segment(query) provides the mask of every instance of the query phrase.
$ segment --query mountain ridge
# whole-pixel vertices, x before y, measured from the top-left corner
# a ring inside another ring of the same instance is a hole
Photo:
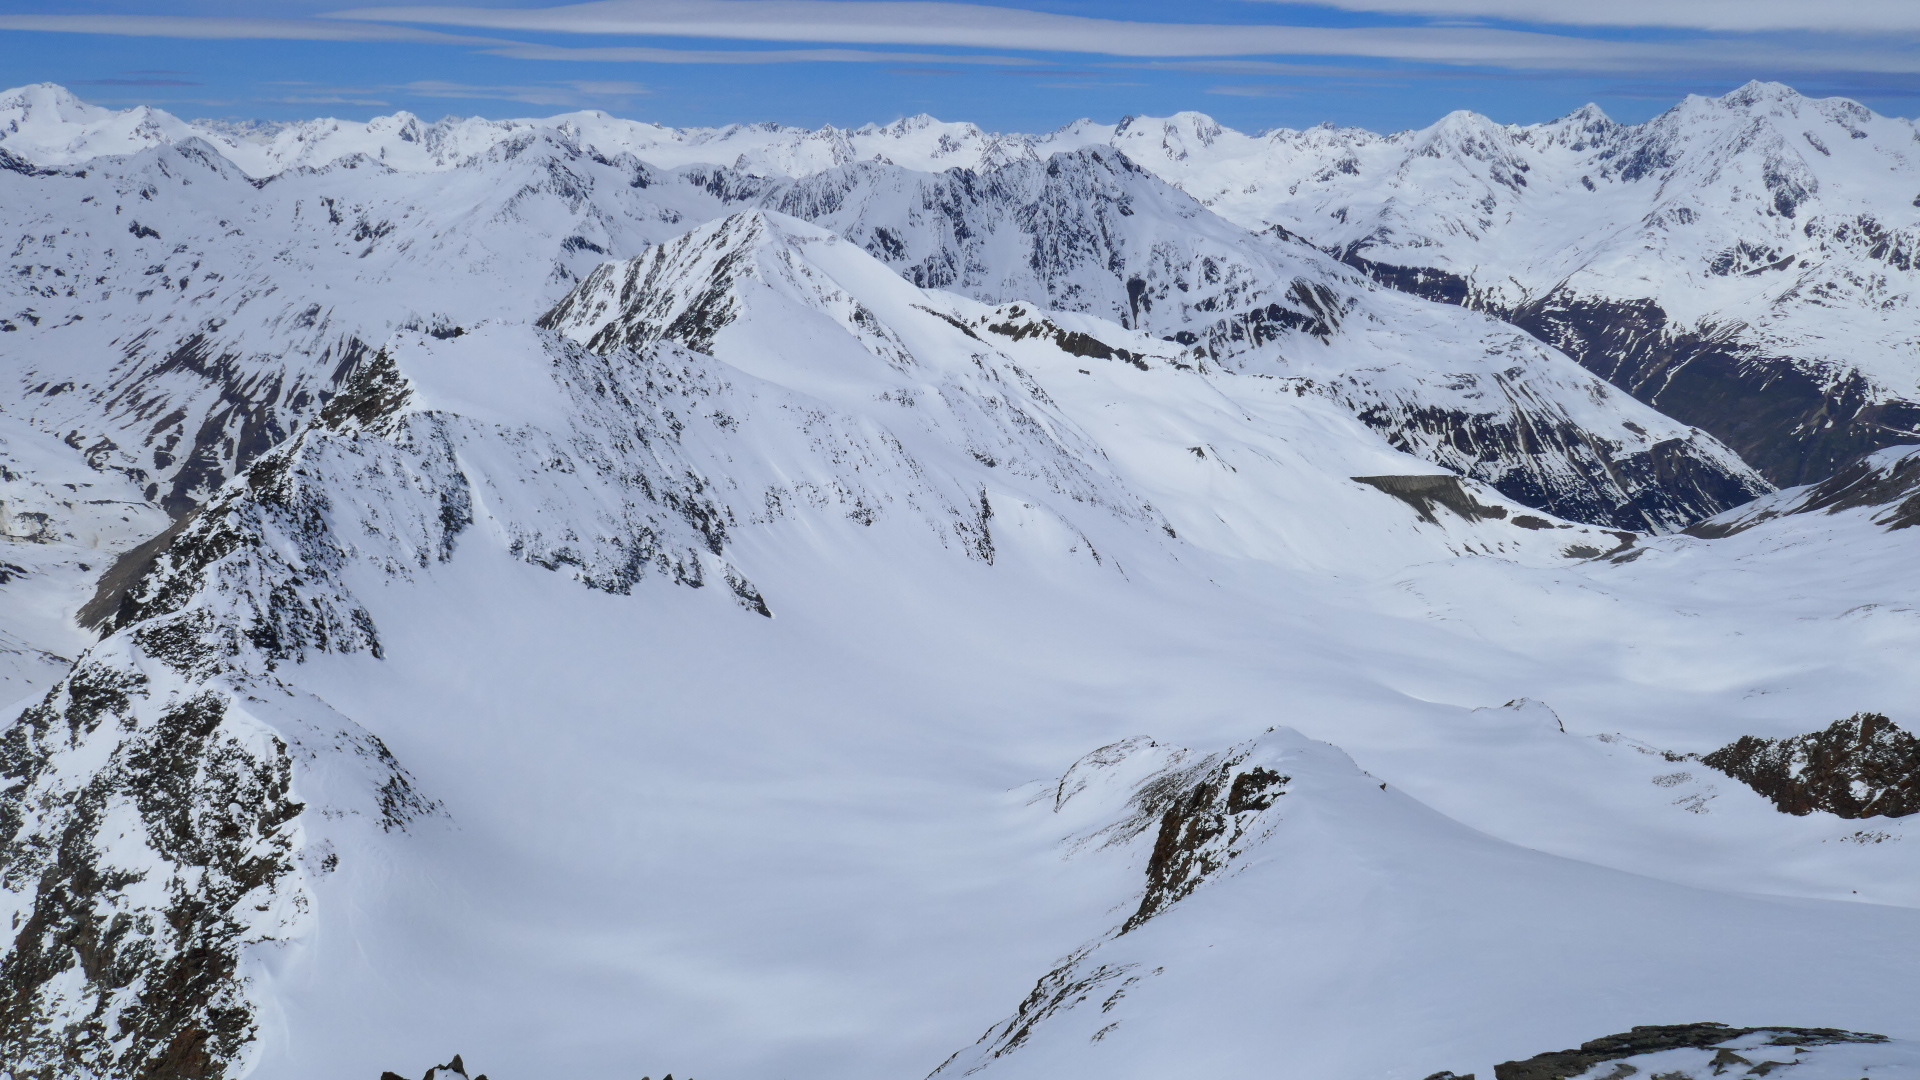
[[[735,131],[735,163],[666,166],[550,126],[426,130],[415,159],[336,142],[270,177],[253,176],[198,134],[118,156],[0,170],[0,213],[15,233],[0,346],[15,388],[0,401],[0,830],[0,1057],[64,1080],[333,1080],[464,1053],[498,1078],[626,1074],[899,1080],[926,1075],[1424,1077],[1441,1065],[1487,1073],[1613,1030],[1693,1030],[1679,1058],[1627,1039],[1614,1048],[1661,1075],[1763,1065],[1755,1040],[1821,1027],[1882,1035],[1811,1048],[1809,1077],[1911,1072],[1920,873],[1906,848],[1920,815],[1841,817],[1848,776],[1909,790],[1920,592],[1911,557],[1914,449],[1882,448],[1820,483],[1777,491],[1713,436],[1636,399],[1510,321],[1398,291],[1287,227],[1244,229],[1107,143],[939,172],[841,155],[853,140],[806,143],[807,176],[757,175],[747,150],[780,160],[778,127]],[[1515,194],[1545,185],[1472,117],[1452,119],[1489,183]],[[924,123],[860,137],[938,140],[969,135]],[[1566,131],[1571,145],[1613,130],[1590,111]],[[107,143],[126,114],[83,114]],[[1762,748],[1721,772],[1724,747]],[[1820,796],[1779,801],[1780,779]]]

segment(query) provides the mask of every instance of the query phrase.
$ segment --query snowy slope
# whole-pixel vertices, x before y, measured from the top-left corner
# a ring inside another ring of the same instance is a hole
[[[1110,146],[1227,219],[1255,232],[1279,225],[1403,290],[1488,311],[1517,324],[1658,409],[1719,436],[1776,484],[1818,480],[1857,454],[1914,437],[1920,381],[1913,354],[1914,126],[1841,99],[1809,100],[1778,84],[1753,83],[1719,99],[1691,98],[1644,125],[1618,125],[1592,105],[1546,125],[1500,125],[1474,113],[1452,113],[1424,130],[1384,134],[1328,127],[1240,134],[1196,112],[1103,125],[1082,121],[1043,135],[996,134],[923,116],[855,129],[738,125],[717,129],[675,129],[588,112],[534,120],[447,119],[430,125],[405,113],[360,124],[333,120],[254,126],[182,121],[158,110],[100,111],[49,83],[0,94],[0,148],[23,168],[60,167],[201,138],[254,179],[361,158],[411,173],[455,171],[541,131],[604,159],[631,155],[659,169],[692,168],[733,194],[864,165],[928,172],[1036,167],[1056,153]]]
[[[0,173],[9,216],[18,230],[0,351],[23,359],[16,369],[43,430],[88,433],[89,451],[138,482],[174,515],[183,513],[308,416],[385,335],[405,326],[450,335],[483,316],[533,317],[600,257],[623,254],[740,205],[761,205],[818,221],[855,240],[921,285],[957,290],[992,303],[1029,302],[1104,316],[1191,345],[1211,361],[1285,377],[1334,397],[1403,447],[1536,507],[1591,523],[1634,529],[1672,529],[1746,500],[1767,486],[1721,445],[1610,390],[1558,355],[1480,316],[1401,300],[1300,242],[1245,233],[1111,152],[1081,151],[987,171],[932,174],[872,163],[783,183],[699,166],[666,173],[630,156],[606,158],[566,124],[522,128],[483,152],[446,167],[399,171],[360,154],[254,181],[201,138],[57,171]]]
[[[1920,140],[1911,121],[1880,116],[1845,98],[1808,99],[1779,84],[1752,83],[1719,99],[1692,97],[1643,125],[1619,125],[1591,105],[1548,125],[1500,125],[1474,113],[1452,113],[1429,128],[1386,136],[1353,129],[1276,130],[1256,137],[1229,131],[1198,114],[1129,122],[1116,133],[1113,145],[1230,219],[1252,228],[1281,225],[1407,291],[1491,311],[1525,328],[1657,408],[1719,435],[1777,484],[1817,481],[1860,452],[1914,439],[1920,384],[1913,300]]]
[[[685,229],[686,213],[711,214],[715,199],[680,184],[663,199],[649,186],[650,171],[632,158],[597,160],[542,131],[496,146],[481,158],[442,172],[401,174],[358,156],[254,183],[204,141],[193,140],[46,176],[3,173],[7,221],[15,234],[1,346],[36,424],[63,437],[75,431],[101,465],[131,477],[172,514],[181,514],[312,413],[367,353],[400,326],[449,335],[484,317],[533,319],[610,252],[629,252]]]
[[[1685,532],[1652,535],[1569,521],[1496,485],[1600,460],[1612,477],[1638,454],[1662,491],[1681,461],[1743,476],[1716,443],[1605,387],[1562,355],[1480,314],[1382,290],[1299,244],[1221,224],[1104,150],[945,176],[858,162],[795,180],[597,155],[543,127],[448,167],[399,171],[362,159],[255,183],[203,141],[0,179],[73,262],[35,261],[35,313],[0,343],[31,376],[7,402],[6,560],[33,572],[0,584],[5,632],[57,658],[27,659],[0,747],[0,896],[10,912],[0,1036],[8,1058],[74,1076],[370,1077],[463,1056],[462,1074],[907,1078],[943,1075],[1422,1077],[1508,1066],[1640,1024],[1794,1025],[1879,1033],[1892,1041],[1819,1043],[1799,1069],[1844,1080],[1912,1068],[1920,875],[1908,818],[1795,815],[1705,759],[1742,738],[1796,738],[1868,712],[1913,730],[1920,599],[1903,521],[1912,463],[1890,450],[1818,491],[1783,491]],[[236,402],[281,426],[244,454],[222,419],[191,485],[151,458],[182,408],[180,444]],[[927,286],[900,272],[940,254],[1002,268]],[[1646,1052],[1648,1069],[1713,1072],[1698,1048]],[[1482,452],[1468,436],[1503,429],[1537,441]],[[81,548],[123,555],[98,579],[77,569]],[[124,341],[226,341],[201,357]],[[1035,265],[1046,236],[1079,238]]]

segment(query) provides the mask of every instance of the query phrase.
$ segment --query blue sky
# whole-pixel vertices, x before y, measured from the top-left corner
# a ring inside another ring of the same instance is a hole
[[[1686,93],[1719,94],[1751,78],[1778,79],[1813,95],[1844,94],[1892,115],[1920,112],[1920,0],[1583,0],[1341,0],[1312,4],[1243,0],[1027,0],[993,5],[852,0],[616,0],[564,5],[507,0],[417,5],[289,0],[0,0],[0,85],[55,81],[102,105],[154,104],[188,117],[291,119],[325,114],[360,119],[402,108],[424,115],[538,116],[585,107],[682,126],[754,121],[850,126],[923,112],[1003,130],[1045,130],[1083,116],[1109,120],[1195,108],[1246,131],[1330,121],[1387,130],[1427,124],[1450,109],[1471,108],[1508,122],[1544,121],[1593,100],[1622,121],[1644,120]]]

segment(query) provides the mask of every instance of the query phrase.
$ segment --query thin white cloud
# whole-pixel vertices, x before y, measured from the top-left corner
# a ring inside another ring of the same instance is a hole
[[[578,107],[599,102],[622,101],[651,94],[652,90],[644,84],[623,80],[568,80],[544,84],[503,84],[480,85],[441,80],[416,80],[407,83],[369,86],[333,86],[315,87],[273,99],[285,104],[349,104],[367,106],[389,106],[394,101],[411,98],[510,101],[549,107]]]
[[[313,96],[290,96],[272,99],[273,103],[284,104],[317,105],[330,105],[343,104],[364,107],[391,107],[391,103],[385,100],[337,95],[315,95]]]
[[[393,92],[424,98],[478,100],[503,100],[543,106],[578,106],[597,99],[634,97],[652,93],[646,86],[633,82],[588,80],[570,81],[561,85],[474,85],[434,80],[421,80],[386,88]]]
[[[489,45],[513,43],[499,40],[382,24],[306,19],[107,15],[0,15],[0,30],[14,30],[216,40],[260,39]]]
[[[1629,0],[1577,3],[1566,0],[1307,0],[1317,5],[1348,11],[1425,16],[1431,18],[1490,18],[1539,24],[1599,27],[1651,27],[1732,32],[1755,32],[1801,30],[1835,33],[1920,33],[1920,4],[1910,0]]]
[[[908,0],[599,0],[545,8],[500,8],[445,6],[369,7],[330,13],[324,17],[515,31],[881,45],[910,45],[1102,54],[1127,57],[1346,56],[1429,63],[1525,69],[1608,72],[1690,69],[1796,71],[1822,70],[1920,72],[1920,56],[1900,47],[1816,47],[1802,41],[1619,41],[1531,31],[1467,26],[1336,27],[1163,23],[1102,19],[975,4]],[[1359,5],[1373,3],[1440,4],[1454,0],[1339,0]],[[1463,4],[1519,4],[1523,0],[1456,0]],[[517,45],[507,55],[524,55]]]
[[[394,23],[591,35],[701,37],[751,41],[933,46],[1085,54],[1179,62],[1254,56],[1347,57],[1451,66],[1571,73],[1627,74],[1682,70],[1743,78],[1760,72],[1773,77],[1810,73],[1920,74],[1920,52],[1898,38],[1866,43],[1823,35],[1726,36],[1688,41],[1622,41],[1511,29],[1451,26],[1331,27],[1157,23],[1090,18],[976,4],[905,0],[604,0],[535,10],[446,6],[361,8],[311,19],[98,15],[0,15],[0,29],[189,38],[416,42],[477,47],[486,52],[517,59],[716,64],[834,62],[1030,65],[1033,59],[1001,55],[908,53],[849,48],[770,50],[698,50],[635,45],[568,47],[450,33]],[[1415,6],[1423,11],[1546,8],[1544,0],[1326,0],[1358,8],[1369,4]]]
[[[482,51],[509,58],[535,60],[693,64],[758,64],[808,62],[845,62],[922,63],[991,65],[1032,65],[1033,58],[975,54],[903,53],[850,49],[759,50],[700,50],[636,46],[568,47],[538,44],[515,43]]]
[[[1297,92],[1297,88],[1279,85],[1261,84],[1252,85],[1227,85],[1211,87],[1206,92],[1210,94],[1228,96],[1269,98],[1294,96]]]
[[[1525,31],[1413,27],[1357,28],[1166,23],[1111,20],[974,4],[907,0],[599,0],[589,3],[522,9],[443,6],[376,7],[334,12],[322,17],[522,31],[888,45],[924,45],[1156,57],[1284,54],[1365,55],[1443,62],[1560,62],[1613,54],[1624,60],[1637,52],[1632,43],[1601,42]]]
[[[648,86],[636,82],[616,80],[575,80],[567,83],[581,94],[592,96],[613,96],[618,97],[647,95],[653,92]]]

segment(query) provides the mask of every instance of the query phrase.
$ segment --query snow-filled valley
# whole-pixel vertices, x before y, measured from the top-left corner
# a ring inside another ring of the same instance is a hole
[[[1920,437],[1895,422],[1920,397],[1919,316],[1889,255],[1820,255],[1879,260],[1862,292],[1755,290],[1690,263],[1742,210],[1749,154],[1784,122],[1853,124],[1818,191],[1893,230],[1911,227],[1913,124],[1759,85],[1627,128],[1587,113],[1528,130],[1455,115],[1425,133],[1227,132],[1194,115],[1018,137],[920,118],[883,128],[675,130],[608,117],[239,127],[104,110],[45,85],[0,94],[0,224],[11,255],[0,313],[0,905],[0,1054],[16,1077],[598,1076],[869,1080],[945,1077],[1694,1077],[1898,1078],[1920,1075],[1920,863],[1907,846],[1920,805],[1920,573]],[[1780,386],[1782,423],[1721,429],[1620,373],[1712,324],[1729,366],[1662,360],[1725,404]],[[1659,319],[1574,340],[1519,310],[1553,292],[1594,304],[1657,303]],[[1639,199],[1690,199],[1701,234],[1652,246]],[[1537,191],[1604,178],[1610,202],[1577,220]],[[1533,178],[1460,223],[1491,162]],[[1848,415],[1793,394],[1859,386]],[[1639,161],[1599,178],[1575,154]]]

